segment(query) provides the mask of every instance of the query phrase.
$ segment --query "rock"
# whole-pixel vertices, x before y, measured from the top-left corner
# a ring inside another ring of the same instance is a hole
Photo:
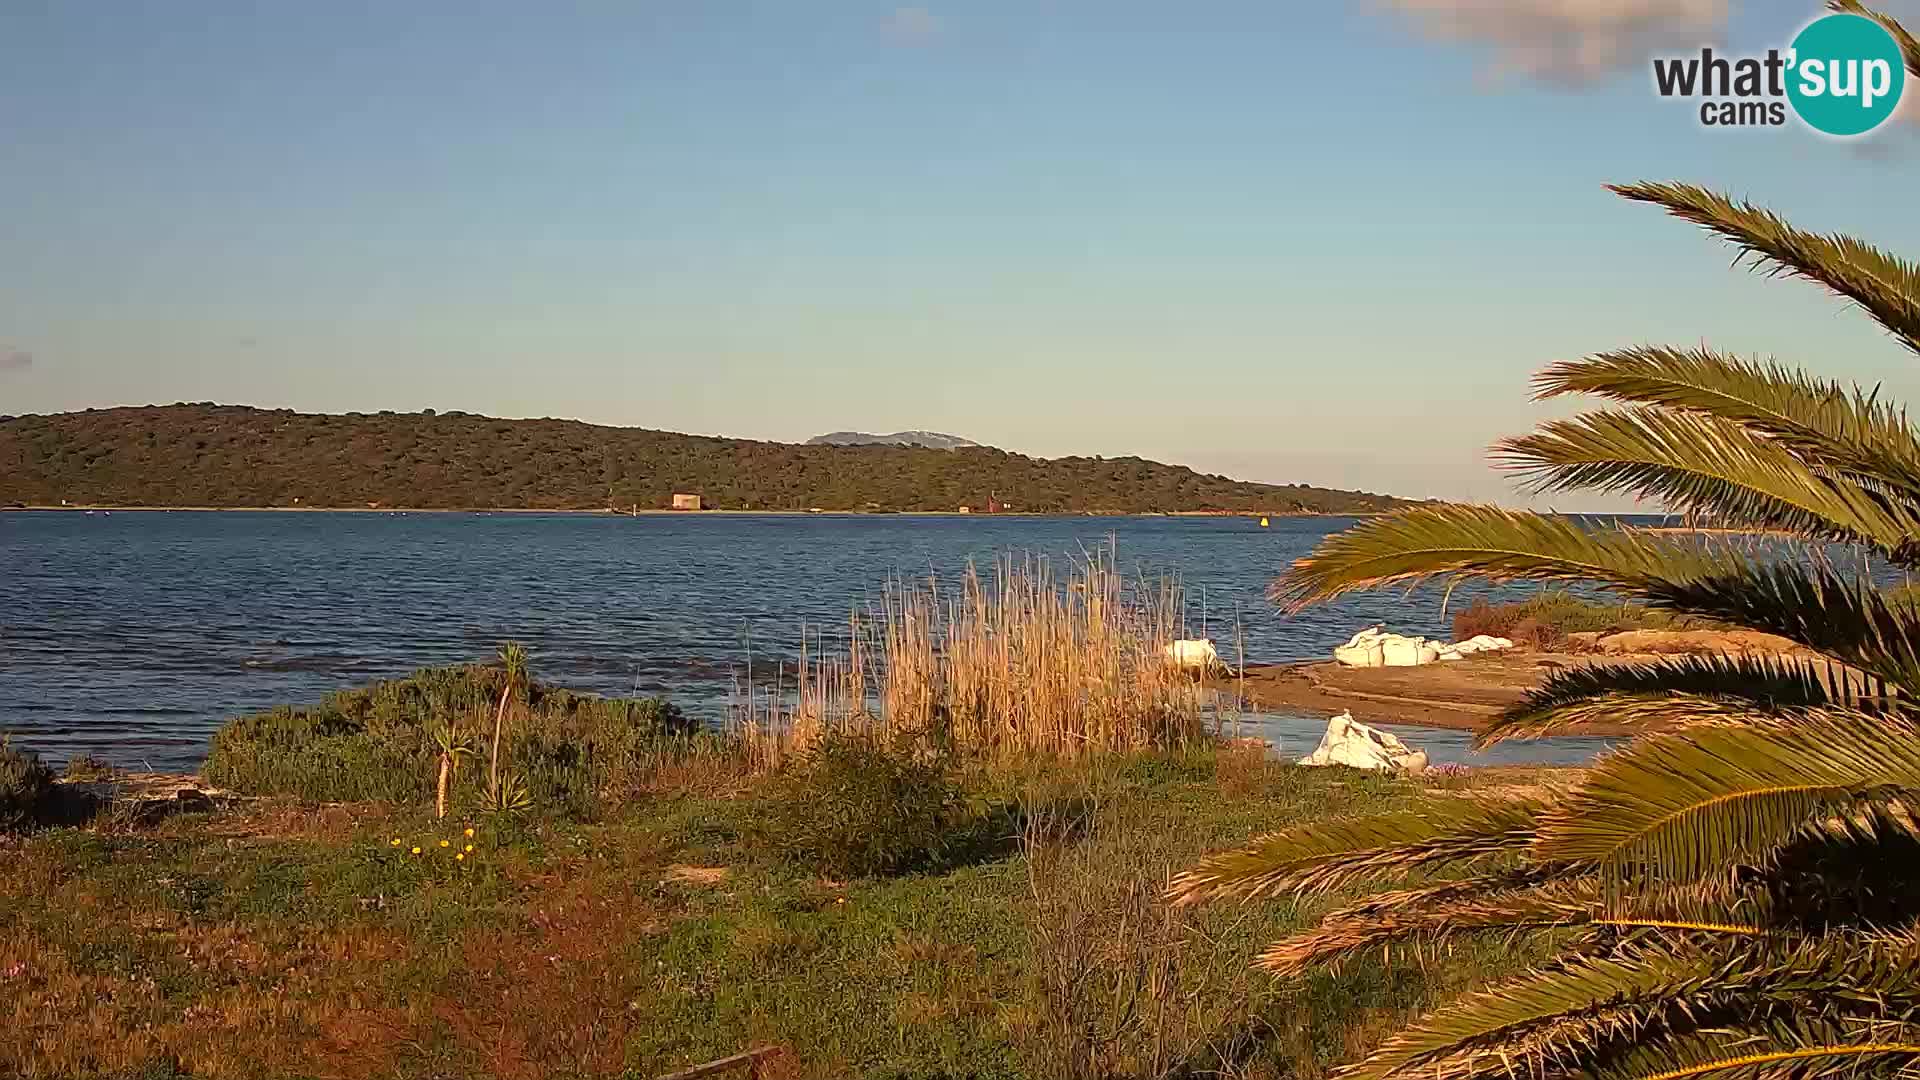
[[[174,800],[176,812],[211,812],[218,808],[212,797],[199,789],[180,789],[175,794]]]
[[[1596,643],[1597,650],[1606,655],[1645,654],[1701,655],[1712,654],[1768,654],[1813,655],[1810,651],[1786,638],[1752,630],[1628,630],[1600,637]]]
[[[1428,759],[1424,752],[1413,750],[1392,734],[1369,727],[1354,720],[1350,712],[1343,712],[1329,720],[1328,727],[1318,747],[1309,755],[1299,760],[1297,764],[1313,766],[1340,765],[1371,771],[1396,771],[1416,776],[1425,769]]]

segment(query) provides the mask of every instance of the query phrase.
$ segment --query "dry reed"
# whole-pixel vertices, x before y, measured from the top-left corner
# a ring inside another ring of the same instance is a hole
[[[1177,578],[1132,581],[1116,569],[1116,549],[1110,544],[1070,560],[1063,580],[1050,559],[1033,555],[1000,557],[988,579],[970,565],[956,588],[943,588],[938,579],[889,581],[878,602],[850,618],[844,638],[804,635],[793,684],[748,690],[745,708],[736,710],[736,727],[767,765],[834,732],[964,750],[985,756],[1065,756],[1178,745],[1208,736],[1213,672],[1187,672],[1169,661],[1165,645],[1186,635],[1183,591]]]

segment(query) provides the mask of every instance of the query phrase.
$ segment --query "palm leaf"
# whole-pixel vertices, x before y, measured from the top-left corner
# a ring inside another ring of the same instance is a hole
[[[1570,518],[1477,505],[1421,506],[1370,519],[1321,541],[1310,555],[1295,562],[1270,588],[1272,598],[1295,611],[1349,592],[1400,582],[1414,584],[1446,574],[1494,580],[1596,581],[1627,591],[1642,591],[1654,583],[1672,583],[1734,575],[1749,567],[1749,559],[1731,549],[1630,530],[1589,528]]]
[[[1655,204],[1732,242],[1768,272],[1803,278],[1857,304],[1907,347],[1920,354],[1920,266],[1850,237],[1812,233],[1795,228],[1770,212],[1746,202],[1737,202],[1694,185],[1667,183],[1609,185],[1613,191],[1631,200]]]
[[[1792,559],[1784,548],[1764,564],[1725,545],[1623,529],[1595,530],[1567,518],[1467,504],[1416,508],[1372,519],[1327,538],[1275,582],[1270,593],[1294,611],[1357,590],[1398,582],[1416,583],[1445,575],[1494,580],[1594,581],[1659,607],[1774,633],[1910,692],[1920,689],[1920,605],[1844,576],[1814,558]]]
[[[1764,937],[1737,936],[1706,947],[1640,946],[1616,956],[1576,960],[1514,980],[1446,1005],[1385,1042],[1375,1053],[1342,1074],[1342,1080],[1376,1080],[1417,1068],[1422,1075],[1451,1080],[1490,1074],[1511,1075],[1517,1062],[1527,1072],[1593,1071],[1621,1053],[1634,1058],[1633,1044],[1651,1045],[1717,1023],[1792,1014],[1809,1023],[1848,1016],[1860,1008],[1904,1011],[1920,1001],[1920,957],[1911,938],[1834,935],[1783,947]]]
[[[1832,11],[1860,15],[1873,19],[1892,35],[1900,47],[1907,70],[1915,79],[1920,79],[1920,42],[1902,24],[1892,17],[1868,8],[1858,0],[1829,0],[1828,6]]]
[[[1314,929],[1273,943],[1260,954],[1255,963],[1278,975],[1291,975],[1363,951],[1405,942],[1438,943],[1460,933],[1541,931],[1585,926],[1621,931],[1753,936],[1767,934],[1764,896],[1746,896],[1733,905],[1692,896],[1689,903],[1647,901],[1623,912],[1609,913],[1604,907],[1601,887],[1597,879],[1576,877],[1543,887],[1536,882],[1501,889],[1498,876],[1385,894],[1328,914]]]
[[[1790,724],[1768,719],[1742,724],[1709,722],[1661,735],[1648,736],[1603,759],[1569,798],[1547,813],[1534,851],[1541,860],[1595,864],[1615,888],[1627,877],[1670,884],[1700,881],[1740,865],[1757,865],[1814,818],[1857,803],[1920,789],[1920,733],[1902,719],[1844,710],[1818,710],[1796,717]]]
[[[1316,893],[1361,881],[1449,865],[1474,863],[1490,857],[1527,849],[1534,841],[1534,827],[1545,807],[1542,803],[1523,801],[1480,802],[1464,799],[1440,802],[1415,812],[1316,823],[1262,837],[1245,847],[1212,855],[1170,881],[1165,898],[1178,905],[1225,898],[1248,900],[1288,892]]]
[[[1776,1019],[1755,1030],[1754,1025],[1691,1032],[1677,1037],[1651,1039],[1590,1072],[1599,1080],[1727,1080],[1765,1077],[1771,1080],[1811,1080],[1834,1075],[1857,1075],[1862,1065],[1902,1064],[1920,1056],[1920,1030],[1909,1024],[1881,1022],[1816,1022]]]
[[[1870,489],[1888,487],[1910,495],[1920,492],[1920,443],[1902,411],[1867,394],[1771,362],[1764,364],[1709,350],[1646,346],[1613,351],[1551,365],[1534,379],[1536,401],[1574,393],[1599,395],[1618,401],[1712,415],[1775,438],[1818,471],[1836,470]]]
[[[1659,1021],[1659,1007],[1676,998],[1698,998],[1725,965],[1718,952],[1649,950],[1623,957],[1580,960],[1521,977],[1448,1004],[1387,1039],[1374,1053],[1340,1073],[1340,1080],[1380,1080],[1411,1069],[1432,1080],[1460,1080],[1487,1072],[1509,1072],[1518,1058],[1524,1072],[1537,1072],[1550,1063],[1578,1060],[1580,1049],[1607,1035],[1634,1035]]]
[[[1750,562],[1724,574],[1704,575],[1685,581],[1649,581],[1636,591],[1637,597],[1654,606],[1720,619],[1740,626],[1779,635],[1882,680],[1908,695],[1920,689],[1920,608],[1909,595],[1890,593],[1874,586],[1870,580],[1843,575],[1822,561],[1780,559],[1764,565]]]
[[[1508,738],[1534,738],[1594,723],[1653,728],[1713,719],[1736,720],[1758,712],[1773,714],[1832,705],[1869,708],[1879,705],[1884,683],[1825,660],[1764,655],[1707,655],[1664,658],[1646,663],[1594,665],[1558,670],[1542,685],[1477,731],[1476,746],[1481,749]]]
[[[1534,433],[1498,442],[1494,457],[1519,473],[1536,492],[1584,489],[1631,493],[1685,509],[1706,511],[1727,525],[1781,530],[1834,541],[1865,544],[1887,553],[1899,552],[1920,528],[1920,524],[1901,501],[1884,499],[1843,475],[1822,475],[1779,442],[1718,416],[1648,407],[1605,409],[1541,425]]]

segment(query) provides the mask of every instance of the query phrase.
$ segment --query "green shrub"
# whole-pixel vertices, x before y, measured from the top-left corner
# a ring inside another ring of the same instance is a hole
[[[973,839],[965,826],[975,819],[950,764],[943,758],[924,758],[857,736],[834,736],[822,740],[775,782],[761,813],[761,829],[767,842],[791,863],[836,879],[900,874],[935,865],[957,845]]]
[[[53,795],[53,774],[35,754],[15,748],[5,738],[0,738],[0,832],[22,829],[39,822],[47,812]]]
[[[408,677],[332,694],[315,707],[281,707],[232,720],[213,736],[204,772],[209,783],[242,793],[291,795],[315,801],[376,800],[422,802],[433,800],[438,754],[431,730],[442,717],[485,742],[507,677],[499,668],[472,665],[419,671]],[[524,777],[537,806],[583,816],[591,814],[598,792],[653,745],[691,733],[696,725],[664,700],[607,699],[530,682],[512,694],[501,751],[501,771]],[[485,750],[462,763],[451,784],[454,805],[476,802],[487,775]]]

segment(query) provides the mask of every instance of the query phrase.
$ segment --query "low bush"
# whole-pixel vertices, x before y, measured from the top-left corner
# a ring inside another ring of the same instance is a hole
[[[968,825],[979,820],[947,759],[918,756],[863,736],[835,735],[820,739],[776,778],[764,802],[760,828],[764,841],[787,861],[835,879],[886,876],[931,867],[974,838]]]
[[[110,780],[116,775],[116,770],[106,761],[90,753],[81,753],[70,758],[65,766],[64,775],[66,780],[84,782]]]
[[[434,799],[440,750],[433,734],[440,724],[450,724],[481,746],[477,754],[460,762],[449,789],[454,805],[473,805],[486,784],[488,769],[486,743],[507,677],[499,667],[473,665],[420,671],[409,677],[333,694],[314,707],[284,707],[230,721],[213,737],[204,773],[209,783],[242,793],[291,795],[314,801],[382,800],[421,803]],[[607,699],[526,681],[512,690],[501,748],[501,771],[523,781],[535,805],[588,817],[601,791],[618,785],[662,743],[690,736],[697,726],[665,700]]]
[[[52,801],[54,777],[52,771],[44,765],[36,754],[16,748],[0,737],[0,832],[24,829],[39,822],[45,816]]]

